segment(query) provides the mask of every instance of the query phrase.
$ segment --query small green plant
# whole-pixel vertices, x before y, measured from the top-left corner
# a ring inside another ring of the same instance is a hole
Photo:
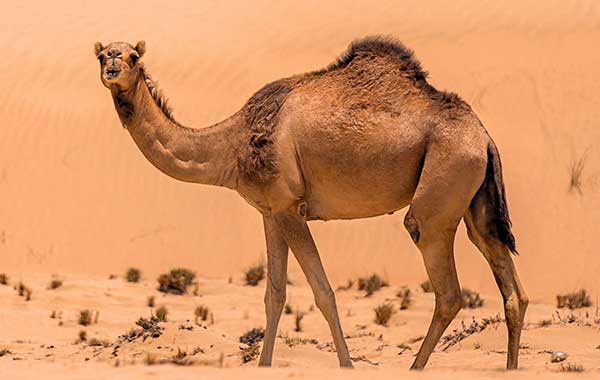
[[[132,267],[127,270],[125,275],[126,281],[132,283],[138,283],[141,277],[141,272],[139,269],[135,268]]]
[[[82,325],[83,326],[87,326],[91,324],[92,322],[92,315],[93,313],[88,309],[84,309],[79,312],[78,324]]]
[[[291,305],[287,304],[285,304],[284,311],[284,313],[288,315],[293,313],[293,309],[292,309]]]
[[[187,288],[192,285],[196,276],[194,272],[184,268],[175,268],[168,273],[160,275],[158,279],[159,286],[158,290],[162,292],[180,295],[187,293]]]
[[[252,286],[257,286],[263,279],[265,275],[265,266],[262,262],[256,265],[249,268],[245,273],[245,281],[247,285]]]
[[[375,315],[375,323],[387,327],[388,323],[395,311],[391,303],[383,303],[378,306],[374,309]]]
[[[7,285],[8,283],[8,278],[7,274],[3,273],[0,273],[0,285]]]
[[[304,313],[299,310],[297,310],[295,314],[295,329],[293,329],[297,332],[301,332],[302,330],[301,322],[304,317]]]
[[[167,322],[168,309],[163,304],[156,309],[156,318],[161,322]]]
[[[482,307],[484,302],[484,300],[480,297],[479,293],[478,293],[464,287],[461,292],[462,302],[463,307],[472,309]]]
[[[377,274],[372,274],[371,276],[364,278],[358,278],[358,290],[365,291],[367,297],[371,295],[382,288],[390,285]]]
[[[434,291],[431,283],[428,279],[420,284],[421,289],[426,293],[431,293]]]
[[[209,313],[209,308],[203,305],[201,305],[196,307],[194,311],[195,321],[196,325],[198,322],[198,320],[206,321],[208,319]]]
[[[55,278],[51,280],[48,286],[48,289],[56,289],[62,286],[63,285],[63,281]]]
[[[242,363],[246,363],[250,362],[254,360],[258,357],[259,353],[259,348],[258,344],[251,344],[246,347],[240,347],[240,353],[239,353]]]
[[[592,305],[590,298],[585,289],[580,289],[578,291],[561,295],[557,295],[557,307],[560,308],[578,309],[579,308],[588,307]]]
[[[147,306],[151,308],[155,306],[155,297],[153,296],[149,296],[147,299]]]

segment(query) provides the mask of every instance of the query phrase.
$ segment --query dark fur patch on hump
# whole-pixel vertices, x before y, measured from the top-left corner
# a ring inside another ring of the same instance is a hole
[[[397,39],[389,36],[370,36],[353,41],[348,48],[336,61],[325,68],[319,71],[314,72],[313,75],[318,75],[345,68],[359,60],[368,64],[372,59],[372,57],[385,57],[397,63],[406,78],[410,79],[414,86],[420,89],[432,100],[441,106],[441,109],[451,109],[466,105],[457,94],[450,92],[437,90],[427,82],[428,73],[422,67],[418,59],[414,56],[414,52]],[[383,66],[381,70],[387,70]]]
[[[331,71],[346,67],[357,59],[369,58],[369,56],[375,56],[388,57],[396,61],[401,66],[401,70],[410,78],[416,81],[425,81],[428,75],[428,73],[422,69],[421,63],[414,57],[414,52],[399,41],[391,37],[383,36],[370,36],[353,41],[345,52],[333,63],[322,71]]]
[[[242,112],[250,133],[248,142],[238,159],[238,169],[247,179],[262,183],[266,183],[274,179],[277,174],[277,169],[274,148],[273,133],[277,123],[279,110],[290,92],[293,88],[295,81],[291,79],[283,79],[268,84],[253,95],[245,105]]]

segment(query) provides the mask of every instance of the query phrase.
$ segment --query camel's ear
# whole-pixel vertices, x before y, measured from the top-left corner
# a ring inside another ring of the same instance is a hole
[[[143,56],[146,50],[146,46],[145,41],[141,40],[142,41],[138,41],[135,47],[135,49],[137,52],[140,58]]]
[[[103,43],[97,42],[94,45],[94,51],[96,58],[104,48],[102,44]]]

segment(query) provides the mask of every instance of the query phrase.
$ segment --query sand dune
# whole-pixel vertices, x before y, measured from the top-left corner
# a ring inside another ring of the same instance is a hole
[[[585,287],[596,301],[600,289],[598,252],[600,216],[600,114],[599,99],[600,55],[595,47],[600,39],[600,4],[594,1],[466,1],[442,2],[394,1],[337,3],[312,1],[146,2],[122,1],[107,10],[107,4],[61,0],[53,2],[0,3],[0,43],[3,53],[0,62],[0,116],[0,245],[1,269],[15,279],[45,279],[53,273],[82,279],[73,293],[58,301],[64,308],[74,299],[86,300],[109,285],[97,279],[134,265],[142,268],[148,279],[173,266],[186,266],[215,281],[241,276],[242,270],[265,255],[260,215],[231,191],[179,183],[157,172],[142,156],[120,125],[107,90],[100,83],[98,65],[91,51],[94,42],[147,40],[146,66],[169,97],[179,121],[201,129],[235,112],[253,92],[271,80],[328,65],[353,39],[370,34],[391,34],[413,48],[437,88],[455,91],[471,104],[497,143],[502,156],[510,210],[520,255],[515,259],[524,284],[534,303],[550,314],[555,294]],[[403,211],[394,215],[364,220],[311,224],[332,284],[337,285],[366,272],[380,272],[393,284],[415,286],[426,277],[420,256],[402,225]],[[50,344],[43,336],[67,344],[75,334],[51,331],[29,318],[47,313],[50,305],[16,305],[11,292],[0,287],[3,308],[0,312],[0,345],[18,339],[26,330],[35,344]],[[457,264],[461,284],[485,293],[493,300],[486,312],[500,312],[500,297],[485,261],[468,240],[462,225],[456,240]],[[113,326],[103,332],[112,339],[141,311],[122,307],[130,299],[124,295],[108,307]],[[456,357],[469,370],[471,353],[460,352],[432,362],[432,367],[451,368]],[[258,290],[247,297],[253,311],[253,324],[262,324],[262,293]],[[430,309],[413,315],[419,333],[424,332]],[[304,356],[294,352],[289,365],[294,367],[318,354],[308,350]],[[572,172],[579,161],[583,168],[578,187],[571,187]],[[388,362],[406,368],[410,360],[390,354]],[[299,269],[292,258],[290,272],[303,285]],[[502,367],[503,357],[492,355],[494,368]],[[553,336],[569,338],[571,330],[560,330]],[[488,337],[497,350],[504,339]],[[15,321],[5,308],[20,310]],[[542,361],[533,361],[530,367],[543,370]],[[489,357],[476,352],[483,363]],[[240,333],[230,326],[222,330]],[[327,366],[335,364],[332,353]],[[8,370],[23,371],[23,365]]]

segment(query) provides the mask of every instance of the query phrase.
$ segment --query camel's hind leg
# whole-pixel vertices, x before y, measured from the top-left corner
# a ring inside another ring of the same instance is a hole
[[[469,237],[484,255],[490,266],[503,298],[504,302],[505,315],[508,332],[508,344],[507,369],[516,369],[518,365],[518,353],[523,322],[528,302],[527,296],[520,282],[509,251],[505,245],[489,233],[489,219],[485,212],[490,210],[489,205],[485,206],[485,196],[478,195],[474,199],[469,211],[465,216],[465,223],[467,227]]]
[[[435,307],[432,322],[411,368],[416,369],[424,368],[439,339],[461,308],[461,295],[455,267],[453,247],[456,228],[467,209],[472,198],[483,181],[486,164],[485,153],[452,151],[448,154],[446,148],[439,153],[432,146],[428,151],[420,179],[409,210],[405,218],[405,226],[421,252],[427,272],[435,293]]]

